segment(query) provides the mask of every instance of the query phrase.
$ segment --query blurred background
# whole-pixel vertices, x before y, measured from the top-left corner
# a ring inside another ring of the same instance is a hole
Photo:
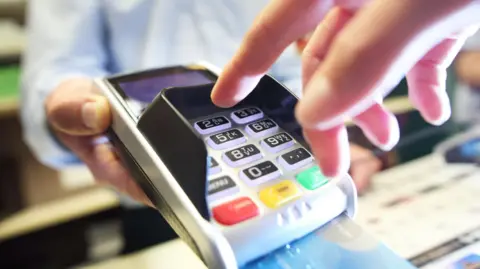
[[[39,163],[33,156],[22,140],[22,135],[19,117],[19,88],[20,60],[25,38],[24,27],[24,17],[27,0],[0,0],[0,180],[0,268],[63,268],[80,265],[118,255],[123,252],[130,252],[142,247],[133,246],[127,250],[124,238],[125,214],[119,206],[118,196],[108,188],[96,186],[90,173],[82,166],[69,168],[63,171],[55,171]],[[146,224],[150,221],[141,216],[128,216],[129,224],[139,218]],[[173,233],[166,232],[166,241]],[[141,244],[151,244],[144,240]]]
[[[24,18],[26,0],[0,0],[0,197],[0,268],[65,268],[98,264],[116,257],[138,253],[157,244],[161,241],[149,241],[148,231],[152,228],[165,231],[163,241],[168,241],[176,237],[166,225],[149,219],[149,214],[138,213],[134,214],[126,213],[120,206],[117,195],[108,188],[96,186],[90,173],[82,166],[76,166],[60,171],[55,171],[44,166],[37,162],[22,140],[22,133],[18,115],[19,103],[19,92],[20,56],[25,45]],[[413,109],[408,100],[406,84],[404,80],[385,102],[397,114],[401,127],[402,137],[399,147],[388,153],[380,152],[371,145],[357,128],[351,126],[349,130],[352,142],[376,152],[374,157],[382,160],[384,170],[420,159],[430,154],[437,143],[462,131],[468,126],[451,120],[442,127],[433,127],[425,123],[418,113]],[[451,69],[447,89],[452,92],[457,88],[457,81]],[[131,235],[127,233],[127,225],[145,232]],[[129,267],[147,268],[147,265],[127,263]],[[363,196],[367,197],[376,190],[375,185]],[[118,262],[104,268],[117,267],[122,263]],[[369,218],[362,219],[368,225]],[[379,172],[380,179],[383,172]]]

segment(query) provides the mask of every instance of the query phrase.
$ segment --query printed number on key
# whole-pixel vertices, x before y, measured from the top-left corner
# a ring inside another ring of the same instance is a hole
[[[275,122],[270,119],[264,119],[266,120],[262,120],[249,124],[248,124],[246,129],[248,134],[252,136],[257,137],[267,135],[275,132],[278,130],[278,126]]]
[[[257,120],[263,117],[263,112],[258,109],[259,108],[252,107],[250,108],[246,108],[235,111],[231,113],[231,116],[234,121],[239,124],[243,124]]]
[[[251,144],[250,144],[225,152],[224,156],[224,160],[232,166],[238,166],[252,162],[261,158],[262,156],[260,151],[258,148]]]
[[[217,116],[219,117],[215,117],[208,119],[202,120],[195,123],[195,128],[199,133],[204,134],[208,134],[226,129],[231,127],[231,123],[227,118],[222,116]]]
[[[286,133],[281,133],[274,135],[262,140],[261,145],[262,143],[263,147],[270,151],[270,152],[275,153],[290,147],[294,145],[294,142],[291,136]]]
[[[208,140],[208,143],[212,148],[217,149],[223,149],[227,148],[243,143],[247,140],[243,133],[237,129],[232,129],[234,130],[230,130],[215,134],[210,136]]]

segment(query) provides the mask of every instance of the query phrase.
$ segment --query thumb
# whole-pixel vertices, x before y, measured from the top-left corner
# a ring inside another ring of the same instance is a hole
[[[49,124],[56,130],[71,135],[94,135],[103,133],[110,124],[111,120],[110,107],[108,101],[105,97],[94,93],[94,85],[92,81],[83,79],[78,79],[61,84],[46,101],[46,111]]]

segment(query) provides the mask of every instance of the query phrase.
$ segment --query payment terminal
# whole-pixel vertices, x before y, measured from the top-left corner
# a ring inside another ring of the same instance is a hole
[[[441,155],[446,163],[455,164],[480,164],[480,127],[476,126],[466,131],[456,135],[440,143],[435,147],[434,152],[437,154]]]
[[[325,224],[341,215],[353,217],[356,205],[356,190],[348,174],[331,180],[324,177],[316,164],[294,115],[297,97],[280,83],[268,75],[264,76],[254,90],[242,101],[234,107],[227,109],[217,107],[211,102],[210,93],[217,78],[218,70],[207,63],[168,67],[120,75],[97,80],[98,87],[111,103],[113,120],[108,135],[125,165],[158,210],[180,236],[209,268],[238,268],[316,230]]]

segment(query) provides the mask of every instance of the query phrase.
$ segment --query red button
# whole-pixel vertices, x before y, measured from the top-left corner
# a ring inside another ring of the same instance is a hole
[[[216,220],[220,223],[224,225],[233,225],[246,220],[254,217],[259,214],[259,209],[251,199],[246,197],[242,197],[229,202],[216,207],[212,209],[213,215]]]

